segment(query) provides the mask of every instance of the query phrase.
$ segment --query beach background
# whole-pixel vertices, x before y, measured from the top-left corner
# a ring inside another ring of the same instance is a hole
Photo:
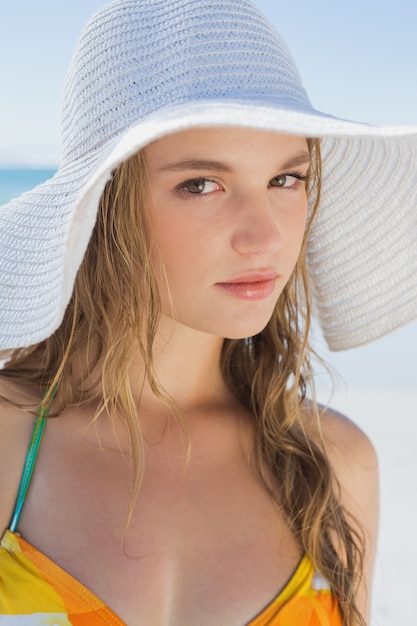
[[[378,453],[381,475],[381,520],[372,609],[372,626],[417,625],[417,613],[414,603],[417,555],[417,321],[372,344],[346,352],[329,353],[318,329],[314,329],[314,346],[334,370],[334,385],[318,366],[316,380],[319,399],[349,416],[369,435]],[[400,0],[394,5],[384,1],[364,3],[360,0],[338,3],[327,0],[299,0],[293,7],[278,0],[255,0],[283,34],[295,58],[312,101],[319,108],[339,116],[379,124],[417,124],[417,38],[414,33],[417,22],[417,2]],[[75,0],[67,5],[52,0],[0,2],[0,77],[2,88],[0,107],[0,204],[50,177],[56,169],[60,157],[59,118],[61,89],[66,69],[81,28],[88,17],[106,2],[99,0]]]

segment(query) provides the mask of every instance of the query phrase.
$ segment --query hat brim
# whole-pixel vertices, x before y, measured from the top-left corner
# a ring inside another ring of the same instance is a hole
[[[162,136],[190,128],[230,126],[322,138],[323,176],[320,207],[311,232],[308,247],[308,266],[312,278],[315,307],[325,338],[332,350],[341,350],[369,342],[417,318],[417,127],[377,127],[346,121],[314,111],[296,112],[259,103],[209,101],[164,108],[139,122],[105,148],[61,167],[52,179],[0,208],[0,303],[0,345],[0,349],[18,348],[35,344],[50,336],[61,323],[72,292],[75,279],[94,227],[100,196],[115,167],[143,147]]]

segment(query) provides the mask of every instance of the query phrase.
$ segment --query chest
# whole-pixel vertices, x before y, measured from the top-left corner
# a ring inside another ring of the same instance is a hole
[[[289,579],[302,554],[285,525],[285,521],[256,474],[244,456],[234,455],[192,459],[187,467],[171,458],[148,463],[139,495],[128,519],[128,509],[131,493],[129,463],[115,450],[85,449],[81,446],[77,455],[65,446],[44,445],[25,507],[19,530],[25,538],[98,596],[129,626],[148,624],[170,626],[225,623],[240,626],[260,612],[277,594]]]

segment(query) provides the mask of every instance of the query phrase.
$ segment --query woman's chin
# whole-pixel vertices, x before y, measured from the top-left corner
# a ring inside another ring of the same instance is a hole
[[[270,319],[269,316],[263,323],[259,323],[259,322],[251,324],[245,324],[235,325],[231,327],[226,329],[222,336],[226,339],[234,340],[245,339],[256,335],[263,331],[267,325]]]

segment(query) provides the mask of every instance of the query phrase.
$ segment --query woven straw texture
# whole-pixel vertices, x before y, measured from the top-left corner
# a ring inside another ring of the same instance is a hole
[[[63,163],[54,178],[30,192],[0,208],[0,349],[15,348],[37,343],[53,333],[60,324],[72,292],[74,281],[94,226],[100,195],[114,168],[134,152],[160,136],[186,128],[210,126],[239,126],[322,138],[323,164],[323,189],[320,209],[309,241],[308,262],[312,280],[316,313],[330,347],[336,351],[365,343],[417,318],[417,128],[377,128],[341,120],[315,111],[309,101],[286,45],[250,1],[242,0],[118,0],[100,10],[87,25],[81,37],[66,79],[63,106]]]

